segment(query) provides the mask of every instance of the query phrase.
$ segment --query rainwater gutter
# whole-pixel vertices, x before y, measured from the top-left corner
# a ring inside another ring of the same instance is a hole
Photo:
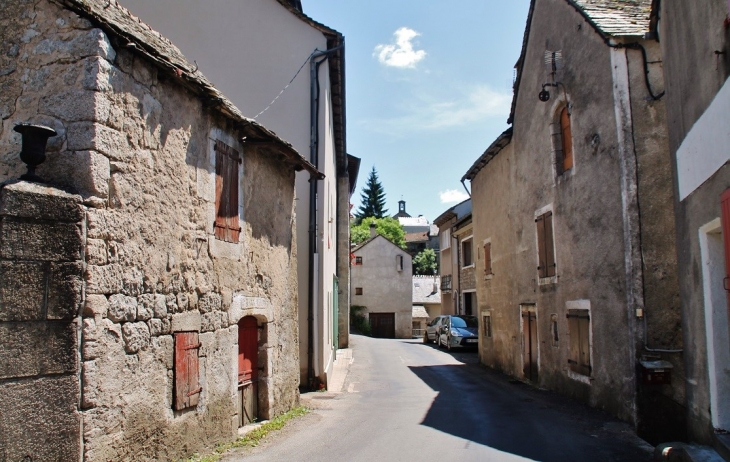
[[[310,389],[315,389],[318,385],[315,375],[314,353],[314,307],[315,301],[314,297],[315,281],[314,273],[315,269],[315,259],[318,255],[317,235],[318,231],[317,217],[318,183],[319,178],[312,175],[309,181],[310,185],[309,198],[309,241],[308,264],[308,315],[307,319],[308,327],[308,361],[307,384]],[[331,54],[343,48],[344,44],[325,51],[315,50],[310,57],[310,161],[317,169],[319,165],[319,109],[320,99],[319,66],[327,60]]]

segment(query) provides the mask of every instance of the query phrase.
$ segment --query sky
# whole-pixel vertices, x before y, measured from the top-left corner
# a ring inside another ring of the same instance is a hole
[[[423,215],[431,222],[450,207],[469,198],[460,180],[472,164],[506,128],[511,104],[514,66],[520,54],[529,0],[371,0],[364,2],[341,0],[302,0],[303,13],[345,35],[346,58],[347,152],[362,159],[356,190],[351,198],[355,210],[359,207],[361,192],[374,166],[386,195],[386,205],[389,216],[398,212],[398,201],[404,199],[408,213],[413,216]]]

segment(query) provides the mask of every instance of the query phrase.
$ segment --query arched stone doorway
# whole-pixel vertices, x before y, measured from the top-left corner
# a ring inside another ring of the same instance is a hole
[[[257,319],[252,316],[245,316],[238,323],[238,379],[239,427],[246,425],[257,420],[258,416],[258,348],[259,339]]]

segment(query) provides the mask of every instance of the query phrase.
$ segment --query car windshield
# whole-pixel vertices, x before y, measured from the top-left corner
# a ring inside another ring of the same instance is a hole
[[[452,316],[451,322],[451,326],[455,328],[464,328],[468,327],[473,328],[478,328],[478,319],[474,316]]]

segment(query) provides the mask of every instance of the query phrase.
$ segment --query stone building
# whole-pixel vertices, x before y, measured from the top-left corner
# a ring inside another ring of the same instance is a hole
[[[468,199],[450,208],[434,220],[434,225],[438,227],[438,232],[440,252],[440,259],[439,270],[440,274],[442,299],[441,304],[443,314],[463,314],[462,307],[463,296],[460,291],[461,283],[460,277],[461,269],[460,243],[457,236],[452,233],[459,223],[466,223],[471,221],[472,199]],[[474,289],[476,282],[472,277],[470,289]],[[468,292],[474,295],[475,292]],[[473,268],[471,272],[473,277]]]
[[[483,153],[463,178],[471,181],[473,209],[473,243],[480,323],[480,358],[483,363],[544,387],[562,392],[633,423],[643,438],[655,443],[683,437],[685,379],[681,349],[682,339],[677,281],[673,200],[659,42],[643,36],[650,31],[650,1],[533,0],[530,5],[522,52],[517,64],[510,127]]]
[[[243,114],[166,40],[112,0],[8,0],[0,10],[3,40],[0,44],[0,179],[5,180],[0,195],[0,293],[0,460],[177,460],[236,436],[239,425],[280,415],[298,404],[299,366],[296,247],[294,219],[295,170],[321,178],[321,174],[288,143]],[[58,133],[48,143],[48,160],[35,171],[48,185],[13,181],[26,169],[18,158],[21,140],[15,126],[27,122],[49,126]]]
[[[375,229],[371,226],[371,237],[353,249],[353,265],[351,269],[352,305],[365,307],[363,312],[367,313],[373,336],[389,338],[412,338],[412,263],[410,255],[385,237],[375,234]]]
[[[341,33],[306,16],[298,0],[225,0],[188,2],[180,9],[178,0],[118,0],[174,42],[188,56],[195,59],[201,69],[235,104],[289,142],[326,176],[321,181],[310,182],[309,174],[299,173],[296,179],[296,211],[298,247],[298,292],[300,335],[300,380],[302,386],[317,389],[320,383],[326,385],[338,347],[345,348],[348,343],[349,309],[349,220],[350,177],[357,176],[357,165],[348,161],[346,146],[345,94],[345,38]],[[218,34],[211,34],[211,30],[225,30],[225,40]]]
[[[727,162],[730,158],[730,82],[730,4],[724,0],[712,0],[699,3],[688,1],[656,1],[654,5],[654,17],[659,23],[656,31],[661,39],[666,87],[670,151],[672,155],[676,202],[679,276],[685,351],[687,420],[690,438],[708,444],[723,441],[725,459],[730,458],[730,444],[727,432],[730,428],[730,339],[728,320],[727,274],[730,267],[730,167]]]

